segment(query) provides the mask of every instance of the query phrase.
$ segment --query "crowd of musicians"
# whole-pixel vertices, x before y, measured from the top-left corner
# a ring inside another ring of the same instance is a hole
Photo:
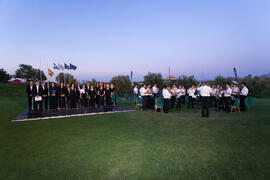
[[[36,110],[40,111],[47,110],[69,109],[84,108],[103,108],[107,110],[111,110],[116,104],[116,99],[112,97],[116,94],[115,89],[113,84],[97,83],[95,85],[88,83],[82,85],[78,82],[77,84],[65,84],[61,82],[59,86],[53,82],[47,84],[44,82],[40,83],[39,81],[34,82],[29,80],[29,84],[26,89],[27,94],[28,98],[29,111]],[[114,99],[112,103],[112,98]]]
[[[230,112],[230,107],[234,102],[236,98],[240,99],[240,111],[246,111],[246,107],[245,100],[248,94],[248,89],[245,83],[241,84],[239,88],[237,84],[227,83],[225,87],[218,85],[210,85],[206,83],[200,83],[196,86],[192,85],[191,87],[187,89],[183,85],[176,86],[175,83],[172,87],[168,86],[163,87],[162,92],[158,89],[156,83],[152,86],[144,84],[139,90],[137,85],[134,87],[133,92],[136,96],[142,98],[142,109],[145,110],[154,108],[155,99],[160,95],[163,100],[163,113],[168,113],[169,109],[176,107],[180,111],[182,104],[187,104],[188,108],[195,108],[195,105],[201,104],[202,114],[203,117],[209,117],[209,107],[214,107],[221,111]]]

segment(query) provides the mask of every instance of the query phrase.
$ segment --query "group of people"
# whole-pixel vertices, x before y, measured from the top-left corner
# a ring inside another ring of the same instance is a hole
[[[34,111],[32,110],[41,112],[45,109],[46,110],[68,109],[85,108],[89,107],[92,108],[106,108],[106,110],[111,110],[116,104],[116,98],[112,103],[112,98],[116,92],[113,84],[98,83],[94,86],[88,82],[81,85],[79,81],[77,84],[68,84],[64,85],[62,81],[59,86],[53,82],[46,84],[44,81],[40,84],[39,80],[34,83],[31,79],[26,89],[28,100],[29,112]]]
[[[160,93],[156,83],[152,86],[144,84],[139,90],[137,85],[135,85],[133,92],[136,96],[141,97],[143,102],[142,108],[143,110],[152,109],[156,98],[159,96],[161,96],[163,100],[163,112],[166,113],[176,105],[176,109],[181,109],[182,104],[188,104],[188,108],[195,108],[195,104],[201,104],[202,113],[202,117],[209,117],[209,107],[214,107],[218,108],[218,110],[227,112],[228,114],[230,111],[230,105],[234,104],[235,99],[238,98],[240,99],[240,111],[246,111],[245,100],[249,92],[247,87],[245,83],[241,83],[241,90],[235,83],[233,84],[227,83],[225,88],[219,85],[212,85],[212,87],[206,83],[200,83],[196,86],[192,85],[192,86],[186,90],[184,86],[180,85],[178,87],[174,84],[172,87],[168,86],[164,86]]]

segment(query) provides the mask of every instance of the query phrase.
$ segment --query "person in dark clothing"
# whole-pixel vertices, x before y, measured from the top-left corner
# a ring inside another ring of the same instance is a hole
[[[42,102],[45,106],[45,110],[48,110],[48,87],[45,82],[42,82],[42,86],[41,84],[42,90]]]
[[[50,109],[58,110],[57,109],[57,97],[58,91],[57,86],[56,88],[54,81],[53,83],[52,81],[51,86],[49,89],[49,93],[50,97],[49,96]]]
[[[87,106],[87,93],[86,89],[85,84],[83,84],[81,89],[80,92],[81,106],[81,108],[86,108]]]
[[[111,112],[112,108],[112,100],[111,96],[112,98],[112,93],[109,83],[108,85],[107,83],[105,92],[106,102],[106,110],[110,110]]]
[[[71,84],[70,91],[69,90],[70,103],[70,107],[71,109],[75,109],[77,104],[77,91],[76,93],[77,90],[74,85],[75,84]]]
[[[80,92],[81,86],[80,87],[80,82],[78,82],[77,85],[76,89],[77,95],[77,107],[80,108],[81,106]]]
[[[99,107],[99,96],[98,92],[100,87],[98,82],[97,84],[96,82],[95,90],[96,94],[95,98],[96,106]]]
[[[35,112],[36,110],[40,111],[38,112],[41,113],[43,109],[42,104],[42,86],[41,88],[40,84],[38,80],[35,84],[34,88],[33,89],[34,104],[34,108]]]
[[[113,84],[110,84],[111,95],[115,97],[114,98],[113,106],[116,106],[116,89],[115,89]]]
[[[67,90],[62,81],[60,84],[59,90],[59,94],[58,92],[59,96],[59,105],[60,109],[65,109],[66,107],[66,100]]]
[[[99,96],[99,106],[100,106],[104,107],[104,103],[105,89],[104,91],[103,86],[100,86],[100,88],[97,93]]]
[[[69,109],[70,109],[70,86],[68,83],[66,86],[66,92],[67,90],[66,97],[66,108]]]
[[[32,111],[33,107],[32,109],[33,95],[33,87],[34,87],[32,79],[31,81],[30,79],[29,84],[26,88],[26,90],[28,101],[28,108],[29,112]]]
[[[95,108],[95,99],[96,93],[93,85],[91,85],[90,88],[89,92],[88,90],[89,101],[89,105],[91,108]]]

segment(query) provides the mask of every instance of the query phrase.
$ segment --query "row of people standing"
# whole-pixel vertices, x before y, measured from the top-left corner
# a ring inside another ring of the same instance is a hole
[[[40,84],[37,80],[36,82],[30,81],[26,89],[28,100],[29,111],[38,110],[42,111],[45,107],[46,110],[51,109],[57,110],[58,109],[66,109],[85,108],[89,107],[93,108],[106,106],[107,109],[110,110],[116,105],[116,101],[112,102],[112,97],[115,93],[115,89],[113,85],[114,84],[97,83],[95,87],[89,83],[80,85],[80,83],[68,85],[70,84],[65,85],[61,82],[58,88],[54,82],[47,85],[44,81]]]

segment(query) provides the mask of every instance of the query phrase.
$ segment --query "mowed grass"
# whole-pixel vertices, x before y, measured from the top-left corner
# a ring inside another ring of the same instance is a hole
[[[211,111],[211,117],[207,119],[200,117],[200,111],[196,112],[185,108],[180,112],[175,111],[166,115],[162,113],[150,111],[144,112],[140,111],[117,113],[113,114],[66,118],[12,123],[9,121],[27,107],[26,97],[20,96],[0,96],[0,179],[58,179],[171,179],[222,179],[226,180],[237,179],[270,179],[270,99],[256,99],[254,108],[248,113],[240,113],[226,114],[222,112]],[[125,102],[121,102],[131,107],[135,105]]]

